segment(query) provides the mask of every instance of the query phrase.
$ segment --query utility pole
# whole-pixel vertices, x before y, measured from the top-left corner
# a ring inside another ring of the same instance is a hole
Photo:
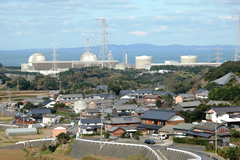
[[[217,50],[217,53],[213,55],[217,55],[216,56],[215,60],[216,58],[216,63],[222,63],[220,62],[222,58],[219,57],[224,54],[220,53],[220,50],[223,50],[220,48],[220,44],[217,44],[217,48],[214,50]]]
[[[8,88],[7,85],[7,80],[5,83],[6,90],[6,92]]]
[[[57,71],[57,62],[56,64],[57,60],[56,56],[57,58],[56,49],[57,49],[56,46],[58,44],[52,44],[53,48],[53,55],[52,53],[53,58],[52,69],[53,73],[52,74],[53,77],[56,77]]]
[[[238,30],[238,35],[236,49],[234,59],[234,61],[237,61],[239,57],[238,55],[239,49],[239,45],[240,31],[240,10],[239,12],[239,17]]]
[[[107,34],[107,30],[106,32],[107,26],[106,22],[107,20],[103,18],[101,19],[95,19],[101,22],[95,26],[101,26],[101,31],[97,33],[100,34],[101,34],[101,39],[97,41],[100,41],[101,42],[99,55],[98,59],[102,61],[102,68],[104,67],[104,63],[103,62],[107,60],[108,47]]]

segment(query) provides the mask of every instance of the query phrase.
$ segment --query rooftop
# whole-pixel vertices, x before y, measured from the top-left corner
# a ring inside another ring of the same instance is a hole
[[[141,123],[141,119],[137,116],[124,116],[120,117],[110,117],[110,120],[109,121],[105,121],[105,123],[116,124],[120,124],[135,123],[139,123],[139,124]]]
[[[161,109],[157,110],[153,109],[150,109],[150,110],[145,113],[145,114],[141,116],[141,119],[145,119],[160,120],[167,120],[171,118],[171,117],[177,113],[178,113],[178,110],[167,110]]]

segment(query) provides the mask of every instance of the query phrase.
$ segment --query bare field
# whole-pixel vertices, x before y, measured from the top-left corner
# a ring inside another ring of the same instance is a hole
[[[4,150],[0,150],[1,160],[24,160],[25,158],[24,159],[25,152],[22,150],[14,150],[2,149]]]

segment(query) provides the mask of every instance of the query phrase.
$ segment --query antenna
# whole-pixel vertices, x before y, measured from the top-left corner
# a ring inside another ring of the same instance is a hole
[[[240,10],[239,13],[239,18],[238,31],[238,35],[237,42],[236,49],[234,57],[234,61],[237,61],[240,56],[238,56],[239,49],[237,48],[239,48],[239,44],[240,32]]]
[[[217,48],[214,50],[217,50],[217,53],[213,55],[217,55],[216,56],[215,60],[216,58],[216,63],[222,63],[219,61],[223,58],[219,58],[221,57],[219,56],[224,54],[220,53],[220,50],[223,50],[220,48],[220,44],[217,44]]]
[[[52,69],[53,71],[52,76],[55,77],[56,77],[57,69],[57,62],[56,64],[57,59],[56,56],[57,58],[56,49],[57,49],[56,46],[58,44],[52,44],[53,48],[53,55],[52,53],[53,59]]]
[[[100,41],[101,42],[99,56],[99,60],[101,60],[102,62],[102,67],[104,67],[104,65],[103,61],[105,61],[107,60],[108,56],[107,57],[108,47],[107,34],[106,27],[107,29],[106,19],[102,18],[103,19],[95,19],[101,22],[95,26],[101,26],[101,28],[102,28],[100,32],[97,33],[101,34],[101,39],[97,41]]]

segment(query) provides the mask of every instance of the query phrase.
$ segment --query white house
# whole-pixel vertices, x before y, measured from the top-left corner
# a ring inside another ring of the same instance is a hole
[[[54,123],[52,124],[59,122],[61,117],[63,117],[61,115],[51,114],[43,114],[42,118],[43,116],[43,124],[47,124]]]
[[[101,122],[101,118],[94,118],[90,119],[80,119],[82,120],[78,122],[78,130],[79,132],[81,128],[82,134],[93,134],[99,132],[100,132],[101,126],[103,127],[103,124]]]
[[[239,117],[240,111],[240,107],[238,106],[228,106],[226,107],[213,107],[209,110],[205,112],[206,114],[206,120],[219,123],[225,123],[229,126],[235,125],[239,125],[240,123],[240,115]]]
[[[47,99],[49,100],[47,100],[42,103],[45,108],[53,108],[56,102],[53,100]]]

